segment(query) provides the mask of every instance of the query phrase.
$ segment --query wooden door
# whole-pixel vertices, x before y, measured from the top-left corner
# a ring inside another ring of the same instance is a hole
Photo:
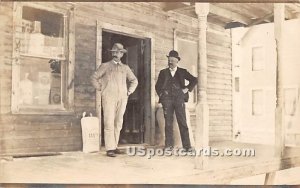
[[[232,29],[233,42],[232,46],[233,66],[233,110],[234,132],[233,131],[234,140],[251,143],[270,144],[274,144],[276,94],[275,85],[276,87],[276,52],[274,36],[274,28],[273,24],[265,24],[247,28],[240,28]]]

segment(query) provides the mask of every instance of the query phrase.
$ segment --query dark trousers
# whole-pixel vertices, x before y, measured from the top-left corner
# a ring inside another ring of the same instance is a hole
[[[173,119],[174,110],[176,115],[176,116],[179,127],[182,144],[184,148],[189,148],[191,147],[189,135],[189,132],[186,119],[185,105],[184,100],[179,100],[175,98],[171,99],[162,101],[163,108],[165,120],[165,147],[174,146],[173,133]]]

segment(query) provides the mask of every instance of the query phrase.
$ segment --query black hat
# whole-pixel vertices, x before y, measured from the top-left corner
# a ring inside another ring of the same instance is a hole
[[[172,50],[168,53],[170,54],[166,56],[169,57],[174,57],[178,59],[180,62],[181,57],[180,59],[178,52],[174,50]]]

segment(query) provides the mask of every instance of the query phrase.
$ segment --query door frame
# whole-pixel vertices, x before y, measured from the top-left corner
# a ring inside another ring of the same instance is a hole
[[[149,117],[148,121],[150,121],[150,127],[145,125],[145,134],[144,136],[146,144],[154,145],[155,141],[155,88],[155,84],[153,81],[155,78],[155,49],[154,51],[155,43],[154,36],[152,33],[141,30],[131,28],[119,25],[103,22],[97,19],[96,24],[97,33],[96,42],[96,68],[101,64],[102,60],[102,31],[106,31],[126,36],[142,39],[147,39],[147,38],[151,40],[151,45],[150,49],[151,53],[150,68],[150,92],[151,100],[150,105],[151,109],[150,114],[145,117]],[[96,92],[96,110],[98,115],[99,121],[100,129],[101,131],[101,97],[100,92]],[[101,137],[100,140],[101,143]]]

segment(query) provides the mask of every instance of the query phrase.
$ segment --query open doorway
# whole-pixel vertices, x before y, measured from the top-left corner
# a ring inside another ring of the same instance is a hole
[[[119,43],[123,44],[127,51],[121,59],[122,63],[127,64],[131,69],[137,78],[139,83],[137,88],[135,92],[129,96],[127,105],[124,117],[123,127],[121,131],[120,140],[120,144],[140,144],[145,142],[144,134],[145,135],[146,126],[150,126],[150,122],[148,117],[150,117],[151,108],[150,93],[151,93],[150,86],[150,79],[151,73],[150,64],[151,60],[150,45],[151,41],[147,38],[137,38],[130,36],[110,31],[102,31],[102,64],[112,59],[110,50],[114,43]],[[102,143],[104,143],[104,129],[103,120],[102,123]]]

